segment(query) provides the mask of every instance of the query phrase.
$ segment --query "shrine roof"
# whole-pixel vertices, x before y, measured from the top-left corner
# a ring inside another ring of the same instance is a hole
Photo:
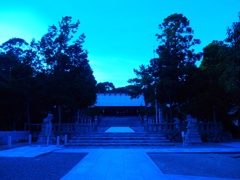
[[[145,106],[144,97],[145,96],[141,95],[137,98],[135,98],[131,99],[131,96],[127,94],[123,93],[98,93],[97,96],[97,100],[95,104],[95,106],[104,107],[116,107],[120,106],[122,107],[133,106],[131,107]]]

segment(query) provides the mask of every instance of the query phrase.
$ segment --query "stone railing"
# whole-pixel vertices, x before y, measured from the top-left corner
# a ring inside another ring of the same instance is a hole
[[[83,133],[96,132],[97,130],[97,122],[93,122],[95,123],[75,123],[67,124],[69,123],[59,124],[52,124],[52,132],[55,134],[66,134]],[[29,130],[31,133],[36,134],[40,133],[42,128],[42,124],[25,124],[25,130]]]
[[[186,124],[184,123],[177,123],[179,124],[173,123],[164,123],[158,124],[154,123],[150,123],[146,122],[148,123],[144,123],[144,130],[148,132],[166,132],[164,133],[171,132],[178,132],[185,131],[186,127]]]
[[[27,140],[29,135],[29,131],[0,131],[0,145],[3,144],[7,144],[8,140],[8,137],[11,136],[11,141],[14,142],[25,141]]]
[[[52,124],[52,132],[55,133],[61,134],[62,133],[84,133],[93,132],[97,131],[97,127],[101,119],[101,116],[95,116],[94,119],[90,117],[80,117],[76,123],[68,123],[56,124],[58,123]],[[26,122],[24,130],[28,130],[31,132],[37,133],[41,132],[42,128],[42,124],[27,124]]]
[[[166,133],[175,132],[179,132],[186,131],[187,122],[177,123],[163,123],[159,124],[146,122],[145,121],[144,126],[145,131],[150,132],[162,132]],[[201,134],[210,133],[210,132],[214,133],[218,133],[222,131],[222,123],[220,122],[212,123],[214,122],[209,122],[207,123],[197,123],[199,132]]]
[[[199,122],[201,123],[197,123],[199,132],[200,134],[211,133],[220,133],[218,132],[222,131],[222,123],[220,122],[214,122],[216,123],[212,122],[206,122],[208,123]]]

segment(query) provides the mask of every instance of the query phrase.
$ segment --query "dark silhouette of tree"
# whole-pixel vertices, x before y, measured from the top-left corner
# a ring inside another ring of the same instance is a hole
[[[63,105],[69,108],[86,108],[94,104],[96,100],[96,82],[94,77],[93,72],[88,62],[87,55],[87,51],[83,49],[82,44],[84,43],[85,35],[81,34],[75,41],[74,36],[78,29],[80,22],[72,23],[72,18],[67,16],[63,17],[61,22],[59,22],[59,29],[54,25],[49,27],[48,33],[43,36],[39,44],[40,52],[44,60],[48,66],[49,78],[49,85],[48,83],[49,91],[49,97],[53,107],[55,104],[58,108],[58,114],[59,124],[61,121],[61,108]]]
[[[0,95],[1,99],[0,106],[0,113],[2,125],[1,129],[14,129],[21,124],[22,130],[24,122],[33,122],[40,123],[49,110],[54,110],[54,106],[58,107],[58,118],[60,124],[62,114],[65,118],[66,111],[72,116],[77,109],[83,109],[93,105],[96,100],[96,81],[93,75],[93,72],[89,64],[88,57],[88,52],[82,48],[85,37],[83,33],[79,37],[75,37],[80,22],[72,23],[72,17],[63,17],[61,22],[59,22],[59,29],[55,26],[50,26],[47,32],[38,43],[34,39],[29,45],[25,40],[18,38],[13,38],[4,43],[0,47]],[[65,109],[61,114],[61,108]]]
[[[97,84],[97,92],[100,93],[104,93],[113,91],[115,88],[114,84],[111,82],[101,82]]]
[[[201,119],[207,121],[214,121],[214,122],[218,121],[222,118],[227,118],[222,114],[226,113],[225,104],[226,106],[226,94],[220,80],[224,69],[224,63],[226,63],[226,57],[228,56],[229,48],[221,42],[215,41],[211,43],[203,49],[203,59],[198,72],[198,77],[199,85],[195,85],[198,90],[195,95],[194,104],[189,103],[195,110],[195,115]],[[198,108],[199,112],[196,111]]]
[[[128,82],[133,85],[128,86],[128,91],[132,98],[140,97],[138,96],[140,95],[144,95],[145,101],[147,103],[153,103],[155,98],[154,92],[155,94],[153,82],[154,84],[154,79],[151,72],[150,71],[149,66],[140,65],[139,70],[135,69],[134,68],[134,73],[135,73],[137,77],[135,78],[129,79]]]
[[[158,58],[151,60],[149,69],[150,67],[152,74],[153,78],[154,76],[158,100],[162,104],[169,104],[170,109],[169,113],[170,121],[173,118],[172,109],[173,106],[178,106],[183,103],[187,100],[187,95],[185,86],[190,79],[196,68],[195,62],[200,59],[201,55],[200,53],[195,53],[192,47],[195,45],[200,44],[200,39],[193,39],[193,31],[189,24],[189,20],[181,14],[173,14],[165,18],[163,23],[159,25],[159,29],[161,30],[161,34],[156,34],[157,38],[159,42],[159,45],[156,51],[160,58]]]
[[[142,93],[145,95],[146,100],[153,103],[156,98],[161,109],[168,104],[169,108],[169,119],[172,120],[173,118],[173,107],[177,107],[178,110],[181,110],[180,106],[188,101],[194,94],[188,89],[193,86],[190,82],[192,82],[193,77],[197,68],[195,64],[198,59],[199,61],[201,57],[201,53],[195,53],[192,47],[195,45],[200,44],[200,39],[193,39],[193,31],[189,24],[189,20],[181,14],[173,14],[164,19],[163,23],[159,25],[159,29],[161,30],[161,34],[156,34],[157,40],[159,41],[159,45],[156,51],[158,57],[150,60],[150,64],[147,66],[140,66],[140,70],[133,70],[137,76],[137,78],[129,80],[129,83],[133,84],[132,91],[135,96]]]
[[[239,20],[237,22],[233,22],[232,26],[228,27],[227,32],[228,36],[225,41],[230,48],[231,53],[228,53],[228,59],[226,64],[225,62],[225,69],[224,73],[221,78],[223,82],[226,82],[225,85],[227,91],[237,93],[235,92],[239,92],[240,84],[240,39],[240,13],[239,11],[238,16]]]
[[[199,89],[195,96],[189,104],[190,109],[192,109],[199,119],[210,121],[221,121],[226,124],[230,124],[228,112],[229,112],[239,106],[240,99],[239,90],[240,85],[239,54],[239,47],[240,35],[239,31],[240,23],[238,22],[234,22],[233,25],[228,28],[227,31],[228,36],[225,41],[214,41],[207,46],[203,50],[203,58],[197,75],[200,86],[194,85]],[[197,110],[200,112],[202,113],[198,113]]]
[[[8,88],[7,93],[12,93],[7,95],[3,93],[4,98],[8,98],[9,102],[4,102],[5,106],[7,104],[9,105],[4,108],[8,107],[5,113],[9,113],[12,119],[14,119],[14,130],[20,118],[21,120],[26,119],[30,124],[30,109],[31,103],[34,98],[34,91],[33,86],[35,82],[34,77],[36,74],[36,70],[34,67],[39,62],[34,51],[32,51],[31,45],[22,39],[18,38],[13,38],[8,41],[2,44],[0,48],[1,48],[3,52],[1,55],[1,75],[3,78],[0,84],[5,84]],[[15,112],[14,116],[11,111]],[[24,112],[24,114],[21,113]]]

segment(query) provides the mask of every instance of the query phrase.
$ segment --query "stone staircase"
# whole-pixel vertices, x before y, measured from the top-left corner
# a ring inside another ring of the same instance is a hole
[[[100,133],[80,134],[77,135],[71,138],[67,144],[67,146],[78,146],[105,147],[107,146],[122,147],[153,146],[172,146],[175,144],[166,139],[166,138],[164,134],[156,133],[136,132],[132,133],[106,133],[102,132]]]
[[[142,127],[141,122],[139,117],[103,117],[100,122],[98,126],[98,132],[89,133],[85,134],[78,134],[72,137],[67,144],[69,146],[79,146],[84,147],[82,146],[91,147],[130,147],[153,146],[171,146],[175,145],[166,138],[165,134],[148,132],[144,132],[144,128]],[[111,127],[127,127],[131,128],[134,132],[104,132]]]

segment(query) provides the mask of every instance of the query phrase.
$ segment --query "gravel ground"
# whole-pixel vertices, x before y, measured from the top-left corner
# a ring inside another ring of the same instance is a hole
[[[66,174],[79,162],[88,154],[86,153],[50,153],[42,155],[33,158],[15,157],[0,157],[0,179],[3,180],[7,179],[10,180],[18,180],[22,179],[27,180],[57,180],[64,176]]]
[[[240,154],[214,154],[211,153],[207,154],[149,154],[149,155],[155,163],[162,171],[163,173],[168,174],[186,175],[191,176],[203,176],[208,177],[229,178],[233,178],[240,179]]]

